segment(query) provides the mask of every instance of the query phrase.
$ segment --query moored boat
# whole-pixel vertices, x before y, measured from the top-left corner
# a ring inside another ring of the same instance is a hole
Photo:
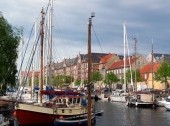
[[[126,102],[127,106],[143,107],[150,107],[151,108],[156,107],[156,103],[153,99],[155,98],[153,98],[154,96],[155,95],[149,92],[135,92],[137,93],[133,96],[129,96],[131,97],[127,98],[127,104]]]
[[[45,93],[44,94],[52,93],[55,95],[56,95],[53,99],[47,102],[41,103],[43,104],[34,103],[30,103],[30,104],[23,102],[17,103],[16,109],[15,110],[15,114],[17,118],[18,123],[21,125],[30,125],[34,124],[41,125],[39,124],[48,125],[53,125],[55,121],[55,120],[59,119],[58,120],[65,118],[69,118],[82,116],[87,115],[87,104],[84,102],[82,101],[86,100],[85,96],[77,92],[69,91],[55,91],[51,92],[45,91],[41,93]]]
[[[126,102],[126,99],[128,94],[126,92],[125,94],[123,90],[115,90],[117,91],[112,91],[112,94],[110,96],[111,101],[114,102]]]
[[[164,103],[163,101],[162,103],[166,109],[166,110],[170,111],[170,96],[169,96],[165,99]]]
[[[41,59],[40,68],[40,81],[39,90],[36,92],[37,96],[36,102],[29,102],[21,100],[21,101],[17,99],[14,114],[16,116],[18,124],[21,126],[25,125],[29,126],[36,125],[44,125],[46,126],[50,125],[50,126],[54,125],[54,123],[56,119],[67,118],[71,118],[77,116],[87,115],[88,111],[87,110],[87,105],[90,106],[90,109],[93,113],[94,105],[93,107],[93,102],[87,102],[90,104],[87,104],[86,99],[86,97],[80,93],[76,91],[68,90],[58,91],[52,90],[48,90],[44,91],[43,88],[44,84],[43,77],[43,57],[44,59],[43,53],[44,55],[43,50],[44,30],[44,26],[45,14],[43,10],[42,8],[41,15],[40,35],[41,54],[40,61]],[[48,101],[45,100],[43,96],[46,95],[53,96],[53,98]],[[34,54],[33,56],[32,54],[32,60],[33,58]],[[51,10],[53,10],[52,8],[51,6]],[[27,80],[26,78],[25,83]],[[22,91],[21,96],[23,93]],[[27,74],[28,75],[29,71]]]

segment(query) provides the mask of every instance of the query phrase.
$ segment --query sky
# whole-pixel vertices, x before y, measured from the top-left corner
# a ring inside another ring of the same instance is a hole
[[[88,21],[91,15],[91,12],[95,12],[95,16],[92,20],[93,27],[92,28],[92,52],[101,53],[110,53],[123,54],[123,24],[125,24],[127,29],[128,42],[130,51],[130,53],[135,53],[135,43],[133,38],[137,38],[137,53],[142,54],[146,56],[151,52],[153,41],[153,48],[154,52],[159,53],[166,54],[170,54],[170,8],[169,10],[170,1],[166,0],[162,1],[163,0],[54,0],[53,17],[53,46],[54,50],[53,59],[55,61],[59,61],[65,58],[69,58],[76,57],[80,53],[84,54],[87,53],[87,42],[88,38],[87,33],[88,25]],[[12,26],[20,28],[21,26],[23,29],[23,34],[25,45],[28,41],[29,35],[34,22],[39,17],[42,7],[46,10],[49,0],[0,0],[0,10],[5,18]]]

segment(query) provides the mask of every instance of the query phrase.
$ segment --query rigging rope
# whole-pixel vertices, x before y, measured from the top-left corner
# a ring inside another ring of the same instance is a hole
[[[33,43],[36,45],[33,45],[33,47],[28,61],[26,67],[25,71],[27,72],[26,75],[26,77],[24,81],[22,90],[21,91],[20,98],[23,93],[23,91],[27,81],[29,73],[33,60],[34,56],[38,43],[39,39],[40,39],[40,35],[39,34],[37,41],[34,41],[37,43]],[[27,45],[25,50],[23,59],[22,59],[20,68],[18,74],[18,78],[19,76],[20,73],[21,75],[21,70],[23,63],[26,53],[27,49],[28,51],[28,46],[30,41],[34,26],[35,26],[35,23],[34,23],[32,28],[31,31]],[[22,85],[19,86],[19,84],[16,86],[20,87],[18,88],[17,97],[18,99],[20,91],[19,89],[20,89]],[[50,4],[50,0],[49,2],[45,12],[45,17],[46,15]],[[25,75],[24,76],[25,78]]]
[[[95,36],[100,47],[102,54],[103,52],[103,51],[98,37],[93,26],[93,25],[92,23],[92,28]]]

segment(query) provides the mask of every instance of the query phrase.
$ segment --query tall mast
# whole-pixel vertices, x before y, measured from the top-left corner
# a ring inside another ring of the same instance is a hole
[[[21,48],[20,53],[20,67],[21,67],[19,72],[20,72],[19,76],[20,74],[19,81],[19,86],[23,85],[22,84],[23,79],[22,70],[22,66],[23,52],[24,41],[23,34],[23,27],[21,27],[21,39],[22,37],[21,42],[21,46],[20,50]],[[25,73],[24,72],[24,74],[25,74]]]
[[[131,59],[129,51],[129,48],[127,36],[127,32],[126,30],[125,38],[126,46],[128,57],[129,64],[130,72],[130,80],[132,87],[133,85],[133,91],[134,89],[134,85],[133,81],[132,70]],[[125,72],[126,72],[126,71],[125,70]],[[125,77],[126,79],[126,76]],[[126,85],[127,87],[127,84]]]
[[[40,42],[41,50],[40,54],[41,52],[40,56],[41,58],[40,65],[40,87],[39,85],[40,89],[40,103],[42,103],[42,96],[41,92],[43,89],[43,47],[44,33],[44,13],[45,15],[43,8],[41,12],[42,18],[40,23],[41,25],[40,35],[41,41],[40,40],[41,44]]]
[[[152,74],[152,89],[154,89],[153,78],[153,65],[154,67],[153,60],[153,38],[152,40],[152,53],[151,51],[152,55],[151,64],[151,68],[152,72],[151,70]]]
[[[52,69],[51,71],[52,59],[52,23],[53,9],[53,0],[50,0],[51,3],[50,4],[51,8],[50,6],[49,17],[49,42],[48,47],[49,45],[48,49],[49,55],[49,63],[46,64],[49,66],[49,74],[48,81],[51,86],[51,75]]]
[[[32,66],[32,79],[31,83],[32,81],[31,86],[31,97],[33,100],[34,91],[33,91],[35,84],[34,86],[35,74],[34,68],[35,69],[34,63],[34,59],[33,57]],[[37,34],[36,36],[37,32],[36,26],[36,22],[35,20],[34,31],[34,40],[36,44],[36,40]],[[33,48],[35,52],[35,45]]]
[[[91,54],[91,33],[92,19],[94,17],[94,13],[92,13],[90,19],[89,17],[88,32],[88,126],[91,126],[91,85],[92,87],[91,82],[91,72],[92,66],[91,68],[92,63]]]
[[[137,51],[137,47],[136,46],[137,42],[137,38],[133,38],[135,42],[135,48],[134,46],[135,50],[135,80],[134,87],[134,91],[137,91],[137,84],[136,71],[136,63]]]
[[[34,69],[34,65],[32,63],[32,74],[31,87],[31,99],[33,99],[34,91],[33,92],[34,86],[34,80],[35,74]]]
[[[126,46],[126,28],[124,23],[123,25],[123,35],[124,49],[124,70],[123,68],[124,74],[124,80],[125,90],[126,92],[126,48],[125,50]]]

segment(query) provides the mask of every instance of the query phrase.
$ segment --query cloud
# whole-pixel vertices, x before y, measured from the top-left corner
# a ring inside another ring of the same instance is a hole
[[[96,16],[93,18],[92,41],[92,51],[100,52],[121,53],[123,52],[123,28],[122,24],[126,21],[127,33],[128,31],[129,47],[133,53],[134,51],[134,42],[131,38],[136,37],[138,38],[137,48],[138,46],[138,52],[146,55],[150,52],[151,48],[151,39],[154,38],[154,47],[155,51],[163,53],[169,53],[170,48],[169,43],[170,39],[169,34],[170,34],[169,13],[170,15],[169,6],[170,2],[166,0],[164,2],[161,0],[121,0],[117,1],[109,0],[105,1],[93,0],[54,0],[53,27],[53,37],[54,45],[56,49],[56,58],[58,58],[54,60],[59,60],[59,57],[63,59],[64,58],[77,56],[78,52],[85,53],[87,52],[87,29],[88,19],[90,16],[91,12],[95,12]],[[42,7],[46,8],[49,0],[19,0],[15,1],[11,0],[0,0],[0,6],[1,10],[5,18],[13,25],[18,27],[23,26],[24,28],[24,35],[27,39],[34,21],[40,14]]]

